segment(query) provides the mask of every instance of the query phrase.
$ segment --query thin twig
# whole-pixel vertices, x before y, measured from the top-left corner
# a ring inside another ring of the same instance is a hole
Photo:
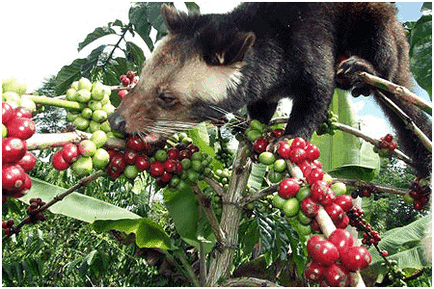
[[[240,206],[246,206],[246,205],[255,201],[263,198],[268,195],[273,194],[273,193],[278,191],[278,189],[279,185],[277,184],[273,185],[272,185],[261,190],[254,194],[250,194],[241,199],[240,204]]]
[[[419,127],[417,127],[413,120],[400,108],[385,95],[377,90],[377,93],[381,101],[382,101],[393,110],[395,111],[397,115],[401,118],[407,127],[409,129],[419,138],[424,146],[432,153],[432,143],[430,139],[425,135]]]
[[[378,147],[381,143],[381,141],[370,137],[359,130],[355,128],[341,123],[333,122],[333,124],[335,128],[347,133],[354,135]],[[409,165],[413,167],[414,167],[414,165],[411,159],[401,151],[396,149],[393,151],[391,151],[391,155],[392,155],[408,164]]]
[[[404,196],[407,192],[407,190],[400,189],[390,186],[379,184],[374,184],[366,181],[355,179],[349,179],[333,178],[333,182],[341,182],[351,187],[376,186],[375,187],[376,189],[381,192],[386,193],[400,195]]]
[[[120,39],[118,41],[114,46],[108,57],[102,66],[102,70],[105,70],[106,65],[108,64],[114,53],[117,48],[121,48],[119,46],[121,42],[124,38],[127,32],[128,32],[132,25],[132,23],[129,23],[121,35],[120,34]]]
[[[208,177],[204,177],[204,181],[209,184],[211,188],[215,191],[217,195],[222,196],[224,194],[224,190],[222,186],[216,181],[215,180]]]

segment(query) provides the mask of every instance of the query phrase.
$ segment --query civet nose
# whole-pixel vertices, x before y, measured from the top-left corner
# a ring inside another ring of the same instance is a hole
[[[113,112],[108,118],[110,125],[114,130],[120,133],[124,133],[125,132],[126,122],[125,118],[116,112]]]

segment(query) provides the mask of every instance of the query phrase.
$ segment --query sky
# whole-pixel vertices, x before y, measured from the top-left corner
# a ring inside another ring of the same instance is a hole
[[[73,1],[55,1],[40,0],[36,1],[0,1],[0,23],[1,27],[0,74],[2,78],[16,77],[19,82],[27,84],[29,93],[41,86],[44,79],[56,74],[63,66],[71,63],[74,59],[87,56],[93,48],[97,47],[98,41],[94,46],[83,49],[80,53],[77,51],[78,43],[84,40],[87,34],[91,32],[97,27],[104,26],[116,18],[128,24],[128,12],[131,2],[122,0],[114,1],[85,1],[81,0]],[[361,98],[351,99],[355,104],[356,112],[373,136],[378,137],[384,135],[389,130],[388,126],[380,112],[372,100]],[[402,21],[416,20],[421,16],[420,9],[422,2],[397,2],[399,10],[398,19]],[[223,13],[231,10],[240,2],[227,1],[198,1],[202,13]],[[184,8],[183,2],[174,2],[178,8]],[[424,98],[429,99],[425,93]]]

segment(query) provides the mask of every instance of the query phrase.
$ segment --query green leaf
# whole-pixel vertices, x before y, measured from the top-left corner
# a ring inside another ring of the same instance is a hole
[[[148,2],[147,4],[146,2],[147,10],[148,20],[151,24],[158,32],[163,34],[167,34],[167,30],[165,26],[161,11],[161,7],[163,3],[169,4],[171,3],[165,2]]]
[[[116,26],[123,27],[124,25],[122,21],[118,19],[117,18],[114,22],[110,22],[107,24],[111,27],[112,26]]]
[[[148,46],[151,52],[154,48],[152,39],[150,37],[150,32],[152,27],[148,20],[147,11],[147,6],[143,3],[134,3],[131,7],[129,11],[129,18],[130,22],[134,25],[135,30]]]
[[[371,180],[379,170],[380,166],[380,160],[378,155],[374,153],[372,145],[350,134],[339,131],[335,131],[335,135],[323,135],[319,136],[314,134],[311,141],[319,147],[321,154],[319,159],[323,166],[323,170],[335,177],[343,177],[360,178],[367,181]],[[334,113],[339,116],[338,122],[352,126],[356,126],[352,109],[348,100],[348,96],[345,91],[337,89],[334,94],[330,109]]]
[[[73,81],[78,80],[81,76],[81,70],[83,66],[89,60],[85,59],[76,59],[69,65],[63,66],[59,72],[58,73],[55,79],[56,93],[57,94],[59,95],[65,93],[68,88],[69,88]]]
[[[191,188],[186,189],[185,191],[171,190],[166,187],[163,191],[163,196],[164,202],[175,225],[176,229],[183,239],[190,244],[198,248],[199,248],[199,243],[197,238],[199,214],[199,205],[196,197],[193,192]]]
[[[252,163],[252,168],[251,173],[248,180],[248,186],[253,189],[258,191],[259,190],[263,188],[263,183],[265,175],[267,170],[267,166],[259,163]]]
[[[409,39],[410,45],[410,53],[409,51],[411,69],[414,76],[419,85],[427,91],[432,98],[432,16],[430,7],[424,5],[422,10],[430,12],[422,16],[416,23],[416,24],[411,31]]]
[[[141,67],[143,64],[145,60],[145,57],[143,52],[142,49],[132,42],[127,41],[126,44],[126,53],[127,59],[134,63],[137,67]]]
[[[96,67],[102,63],[100,63],[101,57],[102,59],[104,55],[104,51],[107,46],[108,45],[101,45],[96,48],[88,55],[87,59],[88,61],[83,65],[82,69],[82,73],[85,75],[90,75],[91,71]]]
[[[419,269],[431,265],[424,258],[424,250],[419,241],[425,237],[427,226],[430,216],[426,216],[406,226],[392,229],[384,233],[381,240],[377,246],[382,250],[387,250],[389,254],[388,259],[391,260],[397,260],[399,268],[414,268]],[[378,253],[373,246],[369,250],[372,256],[371,266],[374,271],[379,267],[384,260]]]
[[[259,228],[258,223],[255,219],[250,219],[249,221],[244,223],[240,225],[239,235],[240,243],[240,247],[242,250],[244,256],[249,256],[252,254],[254,246],[259,242],[260,236]]]
[[[92,223],[97,220],[107,220],[130,219],[139,219],[141,217],[127,210],[102,201],[88,196],[74,192],[52,206],[48,210],[55,214],[59,214],[86,222]],[[52,185],[38,179],[32,178],[32,186],[29,192],[19,200],[27,204],[31,198],[40,198],[47,203],[52,200],[55,196],[67,190],[60,187]]]
[[[109,27],[97,27],[94,31],[88,34],[84,41],[79,43],[78,48],[78,52],[79,52],[85,47],[89,44],[98,39],[107,35],[116,34],[116,31],[112,29]]]
[[[121,231],[127,234],[134,233],[135,235],[135,241],[138,247],[143,248],[159,248],[165,250],[171,249],[171,243],[169,235],[165,232],[163,228],[155,222],[150,219],[146,218],[141,218],[139,219],[108,220],[99,220],[94,222],[93,227],[98,231],[105,231],[112,230]]]
[[[196,12],[200,13],[200,9],[199,5],[194,2],[184,2],[185,5],[189,12]]]

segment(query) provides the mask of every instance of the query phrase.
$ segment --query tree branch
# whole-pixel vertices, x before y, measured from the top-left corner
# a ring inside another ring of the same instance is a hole
[[[402,86],[397,85],[391,82],[381,78],[373,75],[366,72],[360,72],[359,77],[365,82],[371,85],[376,87],[387,91],[406,101],[415,105],[430,115],[432,115],[432,106],[427,102],[406,88]]]
[[[194,185],[193,187],[192,185],[193,191],[196,194],[197,198],[207,217],[211,227],[216,237],[217,242],[224,244],[226,243],[225,236],[225,235],[222,229],[219,224],[216,216],[213,210],[210,205],[211,205],[211,203],[207,196],[203,193],[197,185]]]
[[[238,246],[238,234],[241,216],[241,207],[238,205],[241,198],[241,194],[245,191],[251,167],[247,154],[247,146],[245,142],[240,142],[238,148],[233,167],[232,175],[227,192],[222,197],[222,202],[223,206],[221,222],[220,223],[223,231],[226,237],[226,243],[221,246],[216,252],[215,257],[211,259],[206,284],[206,286],[216,286],[218,281],[222,278],[228,278],[230,268],[233,263],[234,253]]]
[[[275,184],[261,190],[254,194],[251,194],[247,195],[240,200],[240,206],[245,206],[250,203],[263,198],[268,195],[273,194],[273,193],[278,191],[279,184]]]

